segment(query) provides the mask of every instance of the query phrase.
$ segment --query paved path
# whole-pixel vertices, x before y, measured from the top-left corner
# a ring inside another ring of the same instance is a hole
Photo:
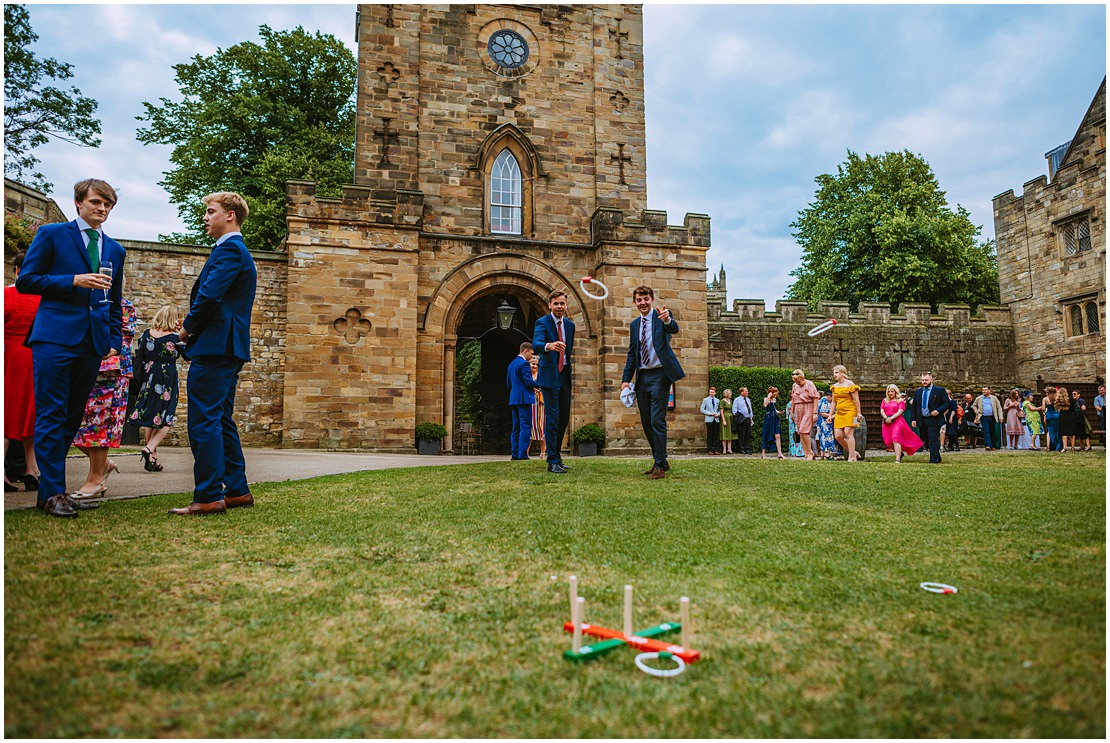
[[[391,454],[253,448],[244,450],[248,477],[252,482],[274,482],[305,479],[326,475],[360,471],[423,466],[440,466],[508,460],[506,456],[494,455],[470,456],[422,456],[414,454]],[[189,448],[159,447],[159,459],[165,470],[158,473],[146,473],[138,453],[116,453],[111,456],[121,469],[109,478],[107,500],[124,499],[171,493],[191,493],[193,488],[192,457]],[[75,489],[82,484],[87,473],[87,459],[82,455],[67,459],[67,480],[69,487]],[[36,493],[21,491],[5,493],[5,510],[34,507]]]

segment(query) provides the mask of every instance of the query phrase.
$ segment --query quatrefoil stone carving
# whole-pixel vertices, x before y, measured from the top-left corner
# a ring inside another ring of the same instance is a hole
[[[357,344],[359,340],[370,332],[372,325],[370,321],[363,317],[362,312],[356,308],[351,308],[346,311],[344,316],[333,321],[332,326],[336,333],[340,335],[351,345]]]

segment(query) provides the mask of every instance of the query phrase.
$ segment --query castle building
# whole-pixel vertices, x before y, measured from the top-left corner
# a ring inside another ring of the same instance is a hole
[[[1071,141],[1046,153],[1049,173],[1024,184],[1021,197],[1009,190],[993,199],[1001,300],[1010,307],[1016,332],[1014,354],[1019,378],[1030,383],[1039,376],[1048,381],[1105,379],[1106,369],[1106,112],[1105,77]]]
[[[355,181],[338,200],[319,197],[312,182],[288,184],[288,273],[282,446],[411,450],[415,424],[441,421],[449,430],[448,449],[458,428],[456,355],[462,342],[481,342],[482,395],[488,429],[508,412],[503,372],[557,288],[569,294],[569,316],[577,324],[571,427],[597,422],[608,432],[610,447],[645,446],[636,411],[623,408],[618,397],[633,310],[630,290],[643,283],[653,287],[681,324],[675,347],[690,376],[675,389],[678,406],[695,409],[708,381],[705,260],[710,241],[708,216],[687,214],[682,226],[668,226],[666,213],[647,210],[642,17],[639,5],[361,5],[358,10],[359,67]],[[702,425],[691,416],[676,416],[671,433],[676,444],[693,439]],[[578,281],[587,275],[601,280],[611,293],[604,303],[586,297]],[[505,330],[493,320],[499,313],[513,316]]]

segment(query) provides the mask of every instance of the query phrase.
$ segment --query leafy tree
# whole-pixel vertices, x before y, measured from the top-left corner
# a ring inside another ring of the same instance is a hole
[[[4,9],[4,121],[5,175],[39,190],[50,191],[53,187],[37,169],[40,162],[31,151],[48,142],[50,137],[81,146],[98,147],[100,143],[101,122],[93,116],[98,106],[95,100],[82,96],[78,88],[63,90],[50,85],[43,85],[44,79],[65,80],[73,77],[72,65],[50,58],[38,60],[29,47],[39,38],[32,28],[26,6],[5,4]]]
[[[278,251],[286,235],[284,182],[293,179],[317,180],[320,195],[340,196],[342,185],[353,181],[356,61],[353,54],[333,34],[307,34],[302,27],[276,32],[264,25],[259,30],[262,44],[243,42],[207,57],[198,55],[174,68],[183,99],[177,102],[161,97],[159,106],[144,101],[146,114],[136,118],[149,124],[136,133],[141,143],[174,145],[171,160],[175,166],[161,182],[191,233],[162,235],[160,239],[181,242],[206,242],[200,199],[211,191],[235,190],[245,196],[251,213],[243,228],[250,246]]]
[[[860,157],[849,150],[847,162],[840,164],[836,175],[823,174],[814,179],[819,186],[815,199],[791,225],[794,237],[803,248],[802,265],[790,273],[797,279],[788,292],[788,298],[807,300],[813,309],[820,300],[848,301],[854,312],[860,302],[903,302],[980,304],[999,302],[997,264],[993,241],[978,242],[981,228],[973,225],[962,205],[952,212],[927,161],[907,151]]]

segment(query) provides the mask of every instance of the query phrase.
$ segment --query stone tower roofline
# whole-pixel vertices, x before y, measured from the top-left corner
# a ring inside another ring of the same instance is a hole
[[[977,324],[1007,326],[1011,324],[1010,309],[1006,306],[980,305],[977,313],[973,314],[968,304],[940,304],[935,315],[928,303],[899,303],[896,312],[892,312],[890,304],[861,302],[857,313],[850,313],[849,302],[823,301],[818,303],[818,311],[810,313],[807,302],[795,300],[777,300],[774,312],[766,312],[763,299],[735,299],[731,311],[722,308],[717,321],[725,325],[733,323],[801,323],[814,326],[831,318],[840,323],[863,325],[920,325],[934,327],[962,327]]]
[[[1071,160],[1072,151],[1080,140],[1083,129],[1100,97],[1105,95],[1106,77],[1104,76],[1099,88],[1090,103],[1068,145],[1068,150],[1062,158],[1052,181],[1058,180],[1061,172],[1068,168],[1079,165],[1079,160]],[[1013,202],[1023,199],[1032,192],[1038,191],[1048,187],[1049,180],[1047,175],[1042,175],[1023,184],[1023,191],[1020,196],[1016,196],[1012,188],[997,195],[993,199],[996,208],[1004,207]]]

